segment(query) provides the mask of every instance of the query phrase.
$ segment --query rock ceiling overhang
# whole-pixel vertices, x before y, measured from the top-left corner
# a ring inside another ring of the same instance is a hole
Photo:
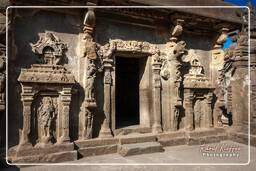
[[[130,23],[154,28],[158,25],[164,25],[168,26],[173,25],[173,23],[177,18],[185,20],[184,31],[198,33],[202,34],[205,33],[218,32],[221,27],[226,27],[232,30],[240,28],[242,23],[241,17],[239,17],[240,13],[239,9],[226,9],[212,8],[210,9],[206,8],[202,9],[198,8],[195,9],[191,8],[169,8],[153,9],[129,8],[131,9],[123,8],[117,8],[113,9],[96,9],[96,13],[103,13],[114,14],[117,16],[124,16],[128,21],[131,20]],[[71,1],[65,0],[57,1],[59,0],[54,1],[36,0],[32,1],[26,0],[22,1],[15,0],[11,0],[14,5],[81,5],[89,5],[93,4],[98,5],[107,5],[105,6],[114,5],[159,5],[157,6],[168,5],[178,6],[185,5],[197,5],[204,6],[208,5],[213,6],[231,6],[231,4],[218,0],[211,0],[207,1],[203,0],[194,0],[193,2],[186,0],[162,1],[164,0],[127,0],[123,1],[109,0],[75,0]],[[57,12],[61,12],[74,14],[81,15],[83,14],[83,9],[74,11],[70,9],[61,10],[55,9],[47,9],[50,10],[54,10]],[[125,20],[120,21],[118,22],[125,22]],[[133,19],[136,22],[132,22]]]

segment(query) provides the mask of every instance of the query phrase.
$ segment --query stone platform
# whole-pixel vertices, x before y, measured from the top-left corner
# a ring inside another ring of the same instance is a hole
[[[9,160],[13,163],[53,163],[70,161],[77,160],[77,152],[74,148],[74,144],[72,143],[62,143],[64,144],[59,144],[51,145],[44,147],[20,146],[22,147],[16,146],[14,147],[9,150],[8,155],[8,160]]]
[[[8,159],[14,163],[53,163],[70,161],[77,160],[81,158],[86,158],[91,156],[95,156],[107,154],[118,153],[122,156],[126,156],[159,152],[163,152],[165,147],[171,146],[188,145],[190,146],[195,145],[199,145],[211,143],[216,143],[229,139],[224,129],[220,128],[213,128],[211,129],[202,129],[191,131],[187,131],[183,130],[174,132],[166,132],[157,134],[149,133],[133,133],[126,135],[122,135],[111,138],[99,138],[84,140],[78,140],[73,143],[69,143],[58,145],[52,145],[48,147],[41,148],[37,147],[30,147],[18,148],[18,146],[14,147],[9,150]]]
[[[78,147],[79,158],[100,155],[105,154],[118,153],[124,156],[131,154],[127,152],[123,153],[123,150],[126,149],[125,151],[132,151],[135,149],[139,149],[140,152],[136,153],[130,152],[132,154],[142,154],[154,152],[158,152],[163,151],[162,147],[170,146],[185,145],[199,145],[203,144],[219,142],[227,139],[227,137],[224,130],[220,128],[215,128],[211,129],[204,129],[196,130],[189,132],[185,131],[167,132],[158,134],[148,133],[141,134],[139,133],[134,133],[126,135],[114,136],[116,137],[106,139],[98,138],[94,139],[84,140],[75,141],[75,145]],[[143,149],[143,145],[148,146],[148,148]]]

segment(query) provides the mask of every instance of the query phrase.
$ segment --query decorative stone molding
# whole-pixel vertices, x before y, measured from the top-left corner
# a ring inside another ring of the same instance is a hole
[[[65,52],[66,49],[67,51],[67,45],[62,42],[59,38],[52,33],[50,32],[45,32],[44,37],[40,37],[39,41],[35,44],[30,44],[32,48],[32,50],[35,54],[39,55],[39,61],[37,61],[41,64],[45,64],[56,65],[60,64],[61,59],[63,56]]]
[[[157,53],[159,51],[158,47],[148,42],[130,41],[126,41],[119,39],[112,39],[114,40],[110,40],[106,45],[100,47],[98,54],[104,58],[111,58],[114,51],[121,52],[125,52],[140,53],[152,55]]]

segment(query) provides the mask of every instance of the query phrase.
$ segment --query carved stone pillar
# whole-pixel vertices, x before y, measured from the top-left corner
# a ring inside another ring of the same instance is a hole
[[[153,134],[154,133],[158,133],[162,132],[161,115],[161,76],[160,78],[161,62],[159,61],[154,61],[153,66],[153,87],[154,85],[153,93],[154,91],[153,97],[153,101],[154,117],[154,121],[152,129]]]
[[[113,60],[111,59],[105,59],[103,60],[104,72],[104,106],[103,108],[105,116],[103,123],[101,127],[100,133],[99,136],[101,138],[107,138],[112,137],[110,126],[111,107],[111,88],[112,80],[111,73]]]
[[[32,146],[31,142],[29,140],[29,136],[31,129],[31,105],[33,101],[33,98],[34,94],[31,86],[28,86],[22,85],[22,92],[21,96],[22,96],[23,110],[23,127],[21,132],[19,146]]]
[[[68,142],[70,141],[69,130],[69,115],[70,107],[71,97],[71,93],[72,87],[64,87],[63,90],[61,94],[61,102],[62,106],[61,110],[62,110],[61,114],[62,114],[60,119],[61,125],[61,127],[59,129],[60,133],[60,137],[57,138],[57,142],[59,143],[63,143]]]
[[[184,103],[185,111],[185,129],[190,131],[194,129],[193,126],[193,119],[194,121],[193,117],[194,113],[193,106],[193,93],[191,89],[185,89],[184,92],[184,99],[185,105]]]
[[[205,109],[206,107],[205,113],[206,111],[205,115],[206,113],[205,118],[205,124],[204,124],[206,128],[210,128],[213,127],[212,112],[213,112],[212,109],[213,93],[212,92],[208,92],[208,94],[206,96],[206,104]]]
[[[216,101],[214,107],[213,115],[214,119],[214,126],[217,127],[221,127],[222,125],[221,118],[223,111],[222,113],[221,107],[225,105],[224,102],[224,98],[221,90],[221,86],[219,81],[221,69],[222,69],[224,62],[224,51],[221,49],[226,41],[228,36],[227,34],[228,28],[221,26],[220,27],[219,25],[215,27],[219,27],[219,35],[214,46],[214,48],[212,51],[212,59],[210,67],[211,67],[211,76],[212,84],[215,88],[216,87],[214,94],[216,95]]]

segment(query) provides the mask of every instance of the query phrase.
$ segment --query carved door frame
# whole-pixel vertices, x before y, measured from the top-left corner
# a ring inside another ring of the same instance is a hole
[[[154,73],[158,74],[160,79],[160,67],[156,68],[159,68],[159,72],[155,72],[154,63],[156,56],[158,57],[160,51],[158,47],[148,42],[132,41],[128,41],[117,39],[113,39],[115,40],[110,40],[108,44],[101,46],[102,51],[101,53],[103,57],[103,64],[105,59],[104,58],[104,50],[112,51],[111,55],[107,56],[107,60],[112,60],[111,68],[110,73],[112,81],[111,84],[111,93],[110,102],[104,101],[104,104],[110,105],[109,108],[111,109],[109,115],[104,115],[111,117],[109,121],[109,127],[112,131],[116,130],[116,101],[115,96],[116,98],[115,89],[116,91],[115,75],[116,67],[115,69],[116,59],[117,56],[126,57],[130,57],[134,56],[139,57],[147,57],[146,66],[148,70],[148,74],[147,76],[149,80],[148,90],[152,95],[152,100],[148,97],[149,102],[148,105],[148,110],[149,122],[147,126],[152,127],[154,121],[156,120],[154,116],[157,112],[161,119],[161,103],[158,104],[157,102],[160,102],[160,99],[156,99],[152,91],[152,90],[156,89],[160,89],[158,94],[160,94],[161,83],[159,84],[160,86],[154,86],[156,81],[150,77],[154,77]],[[104,74],[104,80],[106,80],[106,74]],[[159,111],[154,112],[156,108],[159,109]],[[153,104],[151,111],[150,109],[151,105],[149,104]],[[140,119],[141,117],[141,106],[140,108]],[[157,108],[154,104],[160,105]],[[111,46],[114,49],[110,49]],[[140,120],[140,126],[141,124],[141,118]],[[156,97],[160,97],[160,95]]]

